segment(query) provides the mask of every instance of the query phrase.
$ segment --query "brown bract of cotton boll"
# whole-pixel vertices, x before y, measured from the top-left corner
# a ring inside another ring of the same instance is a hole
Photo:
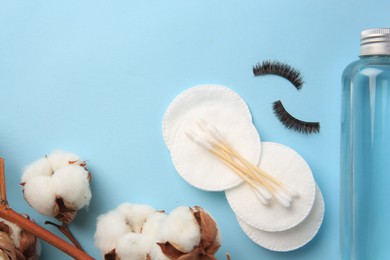
[[[72,222],[76,216],[77,214],[77,207],[73,204],[62,199],[61,197],[57,196],[56,198],[54,207],[53,212],[53,216],[58,220],[64,223],[68,224]]]
[[[0,222],[0,259],[8,259],[12,260],[16,259],[21,260],[34,260],[40,258],[37,254],[37,240],[35,236],[30,233],[23,230],[17,230],[12,228],[4,222]],[[20,234],[13,234],[17,232]]]
[[[196,220],[200,228],[201,235],[201,239],[198,246],[194,247],[192,251],[186,253],[181,251],[168,241],[164,243],[158,243],[163,253],[169,258],[173,260],[213,260],[217,259],[214,255],[218,250],[221,246],[218,240],[218,230],[217,225],[213,218],[208,214],[200,207],[196,206],[191,209]]]
[[[3,259],[16,259],[16,256],[15,247],[12,240],[6,232],[0,232],[0,257]]]

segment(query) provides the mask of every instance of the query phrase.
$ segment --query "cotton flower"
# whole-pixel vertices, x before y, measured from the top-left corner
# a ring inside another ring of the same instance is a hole
[[[117,209],[118,212],[122,214],[125,218],[128,224],[133,232],[140,233],[143,225],[146,221],[149,215],[157,211],[153,208],[147,205],[138,204],[122,203]]]
[[[22,181],[23,193],[26,200],[30,206],[40,213],[48,216],[52,216],[65,223],[70,223],[76,215],[78,210],[89,205],[92,196],[90,189],[90,173],[87,171],[85,162],[80,160],[78,156],[68,152],[60,151],[56,151],[34,162],[25,168],[21,179]]]
[[[0,259],[19,259],[34,260],[39,258],[40,251],[40,247],[39,240],[34,236],[30,233],[25,231],[15,224],[0,218]]]
[[[123,237],[129,234],[140,234],[143,225],[146,221],[149,215],[153,214],[156,210],[149,206],[141,204],[137,204],[123,203],[113,210],[99,216],[97,220],[97,226],[94,238],[95,238],[95,244],[100,250],[102,255],[113,253],[112,251],[117,249],[119,243]],[[123,243],[122,241],[121,252],[126,256],[125,250],[123,250]],[[146,256],[147,252],[145,252],[145,258]]]
[[[193,247],[191,251],[187,252],[183,251],[184,246],[188,246],[194,241],[195,237],[190,234],[190,236],[187,236],[188,241],[182,241],[178,244],[176,239],[176,241],[168,241],[164,243],[157,243],[161,248],[162,252],[171,259],[176,260],[192,259],[207,260],[216,260],[216,257],[214,255],[218,250],[220,246],[220,236],[218,228],[216,223],[214,219],[206,212],[200,207],[196,206],[191,208],[190,209],[198,225],[199,225],[200,239],[199,243]],[[186,216],[185,210],[181,209],[180,210],[175,217],[175,218],[179,215]],[[187,221],[190,219],[186,217]]]
[[[149,255],[151,260],[170,260],[170,258],[163,253],[160,246],[156,243],[155,242],[152,246],[151,250]]]
[[[168,217],[163,211],[156,211],[148,216],[147,220],[144,223],[141,230],[141,233],[147,236],[155,238],[155,240],[159,242],[163,241],[162,235],[161,234],[163,225]]]
[[[120,239],[116,248],[116,253],[119,259],[124,260],[145,260],[148,256],[154,243],[154,242],[150,237],[142,235],[141,233],[132,233],[132,232],[125,235]]]
[[[199,207],[179,207],[173,210],[169,215],[162,211],[158,211],[148,205],[132,204],[126,203],[119,206],[114,210],[107,213],[103,214],[98,217],[95,237],[95,244],[100,250],[105,259],[132,260],[164,260],[175,259],[212,260],[216,259],[214,255],[220,246],[220,235],[215,221],[209,214]]]
[[[79,209],[89,204],[92,195],[89,186],[89,173],[83,168],[78,165],[72,164],[71,165],[67,165],[57,170],[52,176],[53,184],[56,188],[56,194],[66,201],[67,201],[73,204]]]
[[[120,213],[116,211],[110,211],[110,212],[100,215],[97,220],[97,226],[96,231],[94,236],[95,240],[95,245],[99,248],[102,255],[106,255],[107,254],[114,249],[115,249],[121,237],[128,233],[132,232],[130,227],[126,222],[125,217]]]
[[[48,155],[47,154],[47,158],[53,171],[56,171],[65,166],[71,164],[75,164],[82,165],[86,163],[82,161],[78,158],[80,157],[76,155],[71,153],[59,150],[57,150]]]
[[[37,176],[51,176],[53,173],[49,160],[45,157],[34,162],[25,168],[22,177],[22,183],[27,181],[31,178],[33,178]]]
[[[161,235],[163,241],[168,241],[177,249],[181,251],[186,253],[192,250],[195,246],[199,244],[201,237],[200,231],[200,227],[195,218],[191,208],[183,206],[180,206],[173,210],[169,215],[164,224],[162,228]]]
[[[30,206],[37,210],[41,214],[49,216],[52,216],[54,208],[56,196],[55,187],[53,184],[53,180],[51,176],[37,176],[32,178],[24,184],[23,190],[24,196]]]

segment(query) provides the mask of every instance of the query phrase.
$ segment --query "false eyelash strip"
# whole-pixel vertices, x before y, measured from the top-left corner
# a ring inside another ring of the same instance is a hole
[[[301,75],[300,71],[289,65],[288,64],[277,61],[266,60],[260,63],[259,63],[253,67],[253,72],[255,76],[258,76],[270,74],[281,76],[289,81],[295,86],[297,90],[300,90],[304,82],[303,80],[303,76]]]
[[[295,131],[306,134],[317,133],[319,132],[320,128],[320,123],[318,122],[308,122],[302,121],[294,117],[290,114],[287,112],[282,103],[280,100],[273,102],[273,109],[274,113],[279,120],[286,128],[295,130]]]

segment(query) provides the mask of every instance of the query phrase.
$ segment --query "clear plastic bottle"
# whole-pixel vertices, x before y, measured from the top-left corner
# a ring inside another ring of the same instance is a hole
[[[343,87],[342,92],[341,139],[340,232],[340,239],[341,259],[372,260],[383,260],[390,259],[390,29],[369,29],[361,32],[361,42],[360,59],[350,64],[344,71],[342,78]]]

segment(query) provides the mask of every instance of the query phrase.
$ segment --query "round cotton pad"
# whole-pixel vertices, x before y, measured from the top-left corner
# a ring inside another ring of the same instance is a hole
[[[188,132],[193,132],[202,133],[198,125],[200,120],[214,126],[231,146],[243,156],[256,165],[260,157],[261,147],[260,138],[256,129],[250,121],[235,110],[230,110],[221,105],[208,108],[204,107],[194,110],[184,119],[177,132],[172,144],[171,155],[173,163],[180,176],[192,185],[200,189],[210,191],[220,191],[237,186],[243,180],[220,159],[208,150],[192,140],[188,136]]]
[[[228,202],[235,213],[239,218],[248,224],[258,229],[266,231],[281,231],[292,228],[302,222],[309,213],[313,205],[315,196],[315,182],[311,170],[305,161],[297,152],[286,146],[276,143],[262,142],[262,151],[259,166],[264,171],[273,176],[287,186],[298,192],[299,196],[293,200],[292,205],[288,208],[281,205],[274,197],[268,205],[264,205],[259,199],[249,185],[245,183],[237,187],[225,191]]]
[[[163,118],[163,134],[164,140],[169,150],[171,149],[174,136],[181,122],[186,115],[194,110],[204,107],[212,108],[215,107],[223,107],[227,109],[235,110],[249,121],[252,121],[251,113],[245,101],[236,93],[230,89],[224,86],[207,84],[208,85],[201,85],[190,88],[180,94],[171,102],[166,111]]]
[[[303,246],[313,239],[317,233],[322,223],[325,209],[324,202],[321,192],[318,186],[316,188],[316,198],[312,210],[305,220],[293,228],[284,231],[276,232],[268,232],[256,229],[237,218],[240,226],[250,239],[261,246],[270,250],[284,252],[295,250]]]

